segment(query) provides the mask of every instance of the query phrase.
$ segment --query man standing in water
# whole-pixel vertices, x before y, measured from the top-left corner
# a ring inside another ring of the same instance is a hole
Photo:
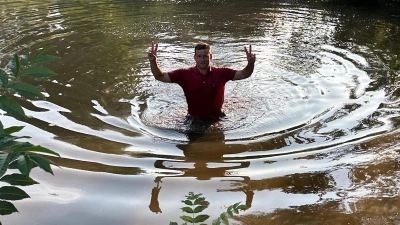
[[[188,116],[197,119],[209,121],[216,121],[225,114],[221,110],[224,100],[224,88],[226,83],[230,80],[240,80],[250,77],[253,72],[256,58],[254,53],[253,55],[251,44],[248,50],[245,46],[244,50],[247,56],[248,65],[240,71],[225,67],[215,67],[211,65],[212,55],[211,49],[209,44],[201,42],[196,45],[195,48],[194,60],[196,65],[192,67],[179,69],[167,72],[165,72],[158,66],[157,57],[158,43],[152,42],[151,50],[148,53],[148,58],[150,62],[152,72],[155,78],[160,81],[170,83],[178,83],[182,88],[185,95],[188,107]]]

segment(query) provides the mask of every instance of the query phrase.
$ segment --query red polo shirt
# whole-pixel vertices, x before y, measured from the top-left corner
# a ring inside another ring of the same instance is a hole
[[[221,110],[224,100],[224,88],[227,81],[232,80],[237,70],[225,67],[210,67],[209,71],[205,75],[201,74],[197,67],[195,65],[194,67],[175,70],[170,72],[168,72],[171,82],[179,84],[183,89],[186,99],[188,107],[188,113],[192,116],[199,119],[206,120],[210,119],[213,120],[220,118]]]

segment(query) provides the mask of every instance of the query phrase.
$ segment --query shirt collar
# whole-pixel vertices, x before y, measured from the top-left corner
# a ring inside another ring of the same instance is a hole
[[[212,72],[212,68],[211,64],[208,68],[207,73],[205,74],[210,74],[208,73]],[[201,73],[196,65],[194,67],[197,73],[201,74]]]

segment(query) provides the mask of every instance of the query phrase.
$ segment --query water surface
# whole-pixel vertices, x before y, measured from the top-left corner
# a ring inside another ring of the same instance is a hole
[[[30,135],[32,141],[61,153],[61,158],[50,158],[62,167],[54,167],[55,177],[34,170],[31,176],[41,184],[23,188],[32,198],[14,203],[20,212],[0,219],[4,225],[35,224],[47,225],[54,224],[169,224],[172,220],[181,223],[181,202],[189,192],[202,193],[211,206],[203,212],[211,216],[207,223],[218,217],[228,206],[240,201],[251,208],[235,217],[236,223],[247,224],[395,224],[400,222],[397,205],[399,185],[398,147],[399,105],[398,58],[400,50],[399,14],[389,10],[340,5],[286,1],[141,1],[6,1],[2,0],[0,8],[0,64],[3,69],[13,55],[48,45],[57,45],[51,53],[62,58],[48,66],[59,74],[50,80],[36,81],[47,95],[46,99],[31,101],[19,99],[30,119],[21,122],[5,115],[0,117],[5,126],[22,125],[27,127],[17,135]],[[224,110],[228,116],[201,134],[188,136],[185,121],[186,105],[183,93],[178,85],[158,82],[152,77],[146,54],[152,40],[159,42],[159,64],[165,71],[193,65],[193,47],[199,40],[212,44],[214,65],[241,69],[247,64],[243,47],[251,44],[257,56],[256,69],[249,79],[227,83]]]

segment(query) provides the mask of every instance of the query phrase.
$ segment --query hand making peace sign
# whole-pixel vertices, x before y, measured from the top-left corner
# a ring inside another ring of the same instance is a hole
[[[154,41],[152,41],[152,45],[150,51],[148,53],[148,59],[151,61],[156,61],[157,57],[158,43],[154,43]]]
[[[252,54],[252,47],[253,46],[249,45],[249,51],[245,46],[244,49],[245,50],[247,57],[248,63],[253,64],[255,63],[256,58],[255,54]]]

